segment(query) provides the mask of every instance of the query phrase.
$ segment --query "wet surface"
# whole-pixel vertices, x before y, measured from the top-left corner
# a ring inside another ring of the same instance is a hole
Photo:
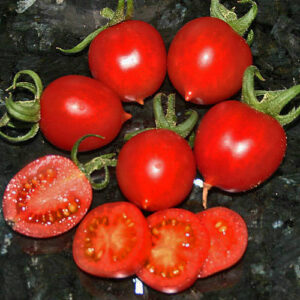
[[[180,294],[171,296],[157,292],[144,285],[137,279],[107,280],[87,275],[77,268],[72,258],[71,246],[75,229],[59,237],[43,240],[27,238],[13,232],[4,221],[1,206],[0,223],[0,298],[5,300],[40,299],[169,299],[277,299],[296,298],[300,291],[300,119],[286,128],[288,143],[285,159],[275,174],[266,182],[254,190],[245,193],[231,194],[212,189],[209,195],[209,206],[223,205],[240,213],[246,221],[249,232],[249,244],[243,259],[231,269],[206,279],[198,280],[191,288]],[[99,14],[99,10],[106,6],[114,8],[116,1],[95,0],[91,1],[79,0],[74,1],[60,0],[26,0],[20,1],[0,0],[0,95],[2,99],[16,72],[25,69],[32,69],[40,75],[45,86],[62,75],[73,74],[90,75],[87,63],[87,50],[75,55],[61,55],[54,47],[71,47],[93,30],[106,22]],[[291,0],[281,1],[257,0],[259,8],[258,16],[253,26],[255,38],[251,48],[254,56],[254,63],[260,70],[266,81],[256,83],[258,89],[283,89],[299,83],[300,75],[300,2]],[[177,30],[192,18],[209,15],[209,1],[184,0],[180,1],[166,0],[157,2],[153,0],[136,0],[135,18],[149,22],[158,29],[168,47]],[[39,133],[33,140],[17,145],[0,140],[0,193],[2,197],[6,185],[16,172],[28,163],[42,155],[51,154],[70,155],[53,147]],[[134,117],[126,123],[117,139],[106,148],[89,153],[79,156],[83,161],[100,153],[109,153],[121,148],[125,132],[154,125],[151,100],[147,99],[144,106],[125,104],[124,109]],[[104,191],[94,192],[93,208],[104,202],[124,200],[115,180],[115,173],[111,169],[112,182]],[[192,192],[181,206],[195,212],[201,210],[201,181],[196,181]],[[208,108],[185,103],[177,94],[177,114],[192,106],[202,116]],[[241,7],[234,1],[222,1],[227,7],[237,6],[237,13],[244,13],[247,7]],[[166,93],[174,91],[167,77],[160,90]]]

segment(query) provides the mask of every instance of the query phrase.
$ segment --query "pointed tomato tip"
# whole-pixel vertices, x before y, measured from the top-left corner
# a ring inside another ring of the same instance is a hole
[[[205,182],[203,184],[202,204],[204,209],[207,209],[207,202],[208,192],[212,187],[212,185]]]
[[[132,118],[132,115],[130,113],[124,112],[123,117],[123,122],[124,122]]]
[[[142,98],[137,98],[136,101],[138,104],[143,105],[144,105],[144,99]]]
[[[189,101],[187,102],[191,101],[192,97],[193,99],[192,92],[190,91],[188,91],[185,95],[184,99],[185,97],[185,101]]]

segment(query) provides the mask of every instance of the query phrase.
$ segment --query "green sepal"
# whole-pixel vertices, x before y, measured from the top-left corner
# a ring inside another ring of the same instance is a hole
[[[117,154],[113,153],[105,154],[94,158],[88,162],[84,164],[78,161],[77,155],[79,146],[81,142],[85,139],[89,137],[95,137],[103,139],[105,138],[101,136],[94,134],[89,134],[84,136],[77,140],[73,147],[71,151],[71,158],[78,167],[85,175],[91,184],[92,188],[96,190],[102,190],[108,185],[110,180],[109,167],[116,167],[117,159],[112,158]],[[104,169],[105,174],[105,178],[99,183],[95,182],[92,178],[91,175],[94,171]]]
[[[255,76],[261,80],[264,80],[259,71],[257,67],[252,65],[247,68],[244,74],[243,80],[242,95],[242,101],[257,110],[267,114],[271,116],[277,120],[282,126],[286,125],[294,121],[300,114],[300,107],[296,107],[292,108],[289,112],[283,115],[281,113],[284,107],[293,100],[296,96],[300,94],[300,85],[296,85],[284,90],[269,91],[261,90],[255,90],[254,85],[254,80]]]
[[[234,8],[230,10],[225,7],[225,6],[221,4],[219,0],[211,0],[210,15],[213,17],[219,18],[229,24],[240,36],[244,36],[247,31],[248,31],[250,26],[256,17],[258,8],[256,2],[249,0],[241,0],[237,3],[250,3],[252,6],[248,12],[244,15],[242,17],[238,18],[237,14],[234,12]],[[254,36],[254,31],[250,30],[246,38],[247,43],[251,46]]]
[[[118,3],[116,11],[114,11],[111,9],[106,7],[101,10],[100,13],[101,16],[109,20],[106,24],[91,33],[78,44],[74,47],[70,49],[65,49],[58,47],[56,49],[66,54],[73,54],[78,53],[85,49],[99,33],[108,28],[124,21],[132,18],[134,11],[134,9],[133,0],[127,0],[126,13],[125,12],[125,0],[118,0]]]
[[[21,135],[14,137],[15,136],[10,136],[4,133],[0,130],[0,136],[12,143],[17,143],[26,141],[33,138],[38,133],[39,129],[39,125],[38,123],[34,123],[30,128],[27,133],[23,134],[25,135]],[[25,127],[20,127],[20,128],[16,126],[11,123],[8,123],[7,126],[10,127],[17,129],[22,129]]]

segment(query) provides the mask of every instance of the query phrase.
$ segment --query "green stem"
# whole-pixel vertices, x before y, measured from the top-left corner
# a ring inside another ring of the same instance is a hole
[[[221,4],[219,0],[211,0],[210,15],[213,17],[219,18],[229,24],[240,36],[244,36],[244,35],[248,30],[250,26],[256,17],[258,8],[256,2],[249,0],[241,0],[237,2],[244,4],[245,3],[249,3],[252,5],[250,9],[246,14],[239,18],[238,18],[236,12],[235,14],[234,9],[230,10],[225,7],[225,6]],[[249,45],[250,45],[253,40],[254,34],[252,30],[250,30],[246,39]]]
[[[93,134],[89,134],[84,136],[77,140],[73,147],[71,151],[71,158],[78,167],[86,176],[95,190],[101,190],[105,188],[109,184],[110,178],[109,171],[108,167],[115,167],[117,163],[117,159],[114,159],[115,153],[111,153],[102,155],[98,157],[96,157],[90,161],[84,164],[79,162],[77,155],[79,146],[82,141],[89,137],[95,137],[103,139],[103,137],[99,135]],[[95,182],[92,178],[91,175],[94,171],[104,169],[105,174],[105,178],[99,183]]]
[[[17,143],[26,141],[34,137],[38,133],[39,129],[39,123],[36,123],[31,126],[29,131],[25,134],[21,136],[17,136],[17,137],[10,136],[6,134],[1,131],[0,132],[0,136],[7,140],[8,141],[12,143]]]
[[[254,85],[254,78],[255,76],[262,80],[263,79],[257,67],[253,66],[249,66],[246,70],[244,74],[243,80],[242,95],[242,101],[257,110],[267,114],[273,117],[283,126],[288,124],[294,121],[300,114],[300,107],[296,108],[292,108],[287,114],[283,115],[280,114],[284,107],[293,100],[296,96],[300,94],[300,85],[295,85],[288,89],[282,90],[271,91],[255,90]],[[263,97],[261,101],[256,97],[262,97]]]
[[[123,0],[118,0],[118,3],[117,8],[115,12],[113,11],[109,8],[105,8],[101,10],[100,14],[104,17],[109,19],[109,21],[104,25],[93,32],[91,33],[78,44],[74,47],[70,49],[65,49],[58,47],[56,49],[66,54],[73,54],[78,53],[85,49],[94,39],[99,33],[108,28],[124,21],[132,18],[134,10],[133,0],[127,0],[127,5],[126,16],[124,12],[125,8],[125,1]]]

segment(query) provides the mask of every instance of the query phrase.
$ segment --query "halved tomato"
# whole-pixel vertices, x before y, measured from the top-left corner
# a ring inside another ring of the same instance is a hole
[[[197,278],[199,271],[208,253],[209,245],[209,236],[207,230],[201,223],[196,214],[186,210],[178,208],[172,208],[159,211],[147,217],[152,236],[152,246],[151,253],[144,267],[137,272],[137,275],[144,283],[157,290],[166,293],[175,293],[183,290],[191,286]]]
[[[151,246],[151,237],[146,219],[140,210],[134,205],[128,202],[114,202],[101,205],[90,211],[80,224],[76,232],[73,243],[73,256],[76,263],[80,268],[88,273],[101,277],[118,278],[123,278],[134,274],[137,270],[141,268],[149,255]]]
[[[200,270],[199,277],[202,278],[206,277],[230,267],[239,261],[243,255],[246,249],[248,241],[248,233],[246,223],[240,215],[234,211],[225,207],[215,207],[213,208],[207,209],[197,214],[202,224],[204,224],[208,231],[210,236],[210,246],[208,256]]]
[[[92,189],[88,180],[82,171],[68,158],[58,155],[46,155],[30,163],[18,172],[11,180],[6,188],[3,199],[3,213],[6,221],[15,231],[28,236],[40,238],[44,238],[58,235],[69,230],[73,227],[83,218],[90,206],[92,198]]]

